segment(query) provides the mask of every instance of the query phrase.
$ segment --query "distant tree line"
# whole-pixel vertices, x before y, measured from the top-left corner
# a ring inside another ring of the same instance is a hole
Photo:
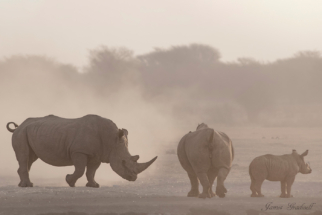
[[[300,52],[289,58],[281,59],[271,62],[262,62],[249,58],[240,58],[233,62],[225,62],[221,60],[220,52],[216,49],[207,45],[195,44],[182,46],[176,46],[166,49],[157,48],[153,51],[143,55],[135,56],[132,51],[125,48],[110,48],[104,46],[90,51],[89,63],[83,73],[79,72],[74,66],[60,63],[47,57],[41,56],[14,56],[0,60],[0,96],[14,98],[23,95],[32,101],[41,102],[41,97],[45,96],[63,98],[67,96],[72,97],[78,97],[84,94],[89,94],[107,99],[112,95],[116,95],[123,90],[139,90],[145,101],[151,103],[180,120],[196,117],[202,121],[232,125],[237,125],[250,123],[279,126],[284,125],[294,125],[298,126],[302,124],[322,125],[322,98],[320,94],[322,90],[322,57],[318,51],[308,51]]]

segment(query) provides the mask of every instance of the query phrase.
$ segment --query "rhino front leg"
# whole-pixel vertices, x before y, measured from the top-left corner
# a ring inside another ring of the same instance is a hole
[[[291,195],[291,188],[293,183],[295,179],[295,176],[291,176],[293,177],[288,177],[290,178],[286,179],[286,188],[287,192],[286,194],[286,198],[290,198],[294,196]]]
[[[199,195],[199,198],[211,198],[210,189],[210,185],[208,177],[206,173],[197,173],[197,176],[200,181],[201,184],[203,188],[203,192]]]
[[[286,181],[281,181],[281,195],[280,196],[281,198],[285,198],[286,196]]]
[[[223,198],[225,197],[225,193],[227,193],[227,190],[224,185],[224,182],[229,172],[229,170],[225,168],[220,168],[218,172],[217,181],[216,193],[219,197]]]
[[[88,183],[85,185],[88,187],[99,188],[99,184],[96,182],[94,178],[95,176],[96,171],[99,167],[101,163],[102,162],[100,162],[96,160],[90,160],[87,165],[86,178],[87,176]]]
[[[66,181],[69,185],[71,187],[75,187],[75,184],[78,179],[83,176],[87,162],[87,157],[85,154],[79,153],[74,153],[71,158],[74,166],[75,166],[75,170],[73,174],[69,175],[71,174],[66,175]]]
[[[188,173],[188,176],[190,180],[191,184],[191,189],[187,196],[190,197],[198,197],[199,195],[199,181],[196,174],[194,172],[192,173]]]

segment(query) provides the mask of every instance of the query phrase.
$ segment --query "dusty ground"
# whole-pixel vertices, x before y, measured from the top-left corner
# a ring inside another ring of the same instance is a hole
[[[225,198],[200,199],[185,197],[190,187],[188,178],[178,162],[176,154],[171,154],[171,149],[176,149],[176,143],[167,145],[160,153],[154,168],[148,171],[135,182],[131,183],[123,180],[117,182],[101,183],[101,188],[97,189],[84,187],[84,183],[78,183],[76,188],[70,188],[65,184],[59,184],[64,176],[59,179],[50,180],[39,178],[33,178],[34,188],[17,188],[16,183],[18,177],[0,175],[0,215],[23,214],[69,215],[110,214],[199,214],[223,215],[244,214],[250,215],[265,214],[322,214],[322,177],[321,158],[322,128],[223,128],[218,130],[224,131],[232,138],[236,155],[233,167],[226,181],[228,192]],[[293,199],[282,199],[277,197],[280,193],[280,183],[265,181],[262,188],[265,198],[250,198],[248,166],[252,159],[256,156],[269,153],[274,154],[289,154],[294,147],[299,153],[309,149],[309,154],[306,159],[311,165],[313,172],[309,175],[298,175],[293,186]],[[288,204],[314,206],[309,210],[288,210]],[[273,210],[261,211],[270,201],[272,206],[284,206],[281,210]]]

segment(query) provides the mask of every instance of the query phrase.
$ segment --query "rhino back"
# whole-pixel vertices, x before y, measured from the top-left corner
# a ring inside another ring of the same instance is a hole
[[[75,119],[66,119],[50,115],[50,116],[39,118],[35,118],[27,119],[24,124],[20,133],[25,133],[29,145],[40,159],[49,164],[56,166],[63,166],[72,165],[70,157],[72,153],[78,152],[99,158],[101,150],[101,140],[100,131],[101,117],[93,115],[88,115],[84,117]]]
[[[217,169],[223,167],[229,169],[231,168],[232,162],[234,158],[234,152],[232,142],[230,138],[224,133],[222,132],[218,132],[214,131],[213,139],[211,145],[213,146],[212,155],[212,166]]]
[[[251,163],[249,168],[251,176],[256,177],[254,178],[261,176],[267,176],[264,178],[270,181],[280,181],[284,180],[287,176],[292,175],[296,175],[297,173],[295,168],[294,170],[293,159],[290,155],[280,155],[280,156],[268,154],[266,155],[260,156],[255,158]]]
[[[187,158],[195,172],[202,172],[206,171],[210,168],[211,164],[210,154],[209,147],[209,139],[213,133],[214,131],[215,130],[208,128],[207,128],[195,131],[188,134],[185,140],[185,147],[184,147]]]

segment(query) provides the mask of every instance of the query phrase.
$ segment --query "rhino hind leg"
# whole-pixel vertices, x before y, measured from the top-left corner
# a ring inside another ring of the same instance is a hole
[[[210,189],[210,185],[208,177],[206,173],[198,173],[197,176],[200,181],[201,184],[203,188],[203,192],[199,195],[199,198],[211,198]]]
[[[28,164],[28,171],[30,172],[32,164],[38,159],[38,156],[30,149],[29,157]]]
[[[33,183],[30,180],[29,175],[29,171],[31,164],[29,163],[30,153],[31,150],[27,142],[22,141],[16,142],[17,141],[13,142],[13,146],[15,151],[17,160],[19,164],[19,166],[18,171],[17,171],[20,178],[20,183],[17,185],[20,187],[33,187]]]
[[[94,178],[95,176],[96,171],[99,167],[101,163],[102,162],[96,161],[92,161],[90,160],[87,165],[86,175],[88,182],[86,185],[86,187],[100,188],[99,187],[100,185],[96,182]]]
[[[229,170],[225,168],[221,168],[218,170],[217,183],[216,189],[216,193],[220,198],[224,198],[226,193],[227,193],[227,190],[224,185],[224,182],[230,170]]]
[[[189,191],[187,196],[190,197],[198,197],[200,193],[199,192],[199,181],[196,174],[194,172],[192,173],[188,173],[188,176],[190,180],[191,184],[191,190]]]
[[[257,193],[255,187],[255,183],[253,179],[251,179],[251,182],[250,189],[252,192],[251,197],[257,197]]]
[[[261,193],[261,189],[262,183],[263,183],[265,179],[256,179],[254,182],[254,186],[253,186],[255,190],[255,192],[258,194],[255,196],[251,196],[254,197],[263,197],[265,196]]]
[[[70,174],[66,175],[66,181],[69,185],[71,187],[75,187],[75,184],[78,179],[84,175],[82,174],[84,174],[87,162],[87,157],[85,154],[79,153],[74,153],[71,158],[74,166],[75,166],[75,170],[73,174]]]
[[[208,178],[210,186],[210,193],[211,197],[217,196],[215,195],[217,194],[213,192],[213,185],[218,173],[218,172],[214,170],[210,170],[208,173]]]

